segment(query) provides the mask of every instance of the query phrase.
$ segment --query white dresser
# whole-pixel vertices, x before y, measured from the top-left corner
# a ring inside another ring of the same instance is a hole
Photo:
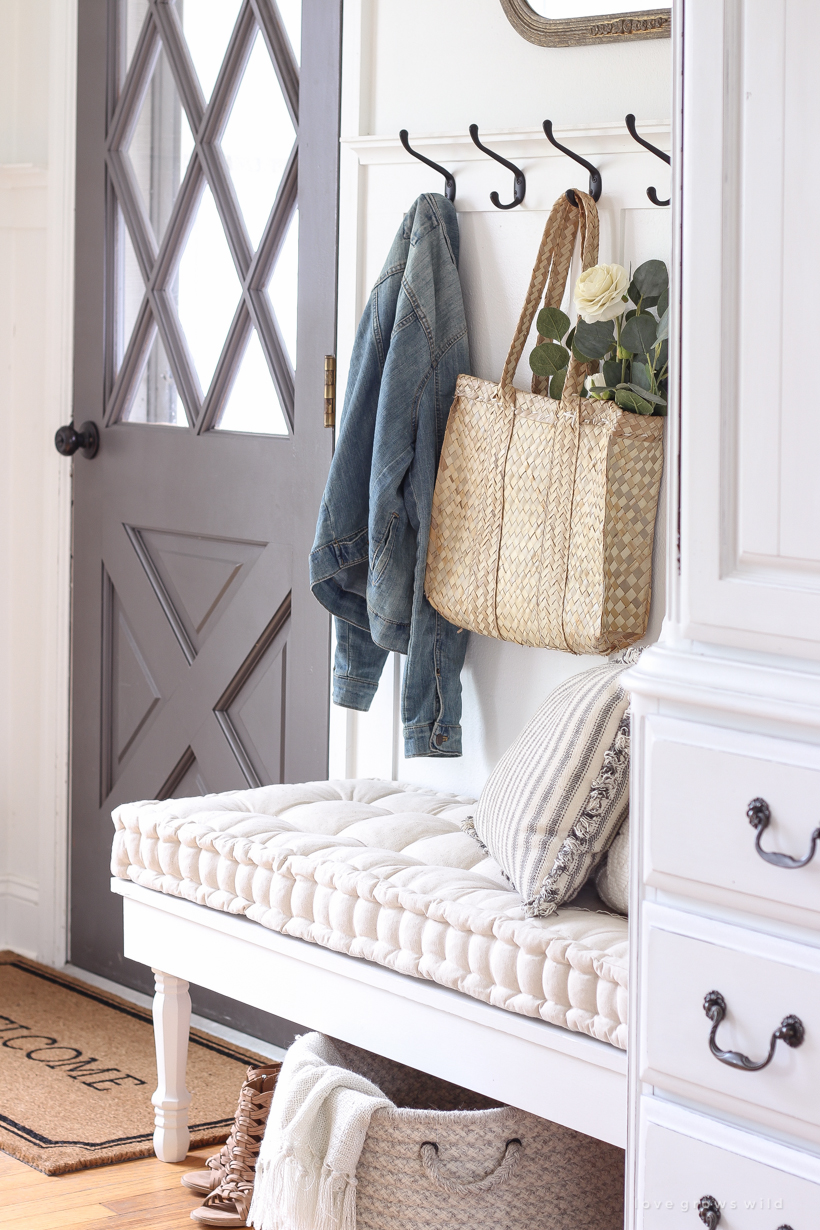
[[[632,1227],[651,1230],[720,1225],[721,1230],[815,1230],[820,1224],[820,672],[816,665],[755,661],[708,645],[667,642],[646,653],[630,677],[633,690],[633,837],[631,922],[633,951],[630,1051]],[[814,850],[805,866],[784,865],[771,854],[800,863]]]
[[[681,378],[667,455],[670,527],[667,615],[662,642],[646,651],[628,677],[633,696],[631,919],[632,934],[628,1230],[775,1230],[820,1228],[820,480],[820,408],[811,375],[820,340],[820,248],[818,236],[820,110],[814,94],[820,38],[820,5],[814,0],[684,0],[675,8],[677,80],[677,365]]]

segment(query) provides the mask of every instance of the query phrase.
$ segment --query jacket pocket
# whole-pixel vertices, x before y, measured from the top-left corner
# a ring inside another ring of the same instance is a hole
[[[378,584],[390,560],[398,526],[398,514],[392,513],[387,528],[373,554],[370,566],[372,584]]]

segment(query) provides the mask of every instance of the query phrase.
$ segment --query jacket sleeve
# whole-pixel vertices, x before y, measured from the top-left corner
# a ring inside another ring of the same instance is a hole
[[[369,632],[361,629],[337,617],[335,621],[336,645],[333,672],[333,700],[336,705],[367,712],[372,702],[389,652],[375,645]]]

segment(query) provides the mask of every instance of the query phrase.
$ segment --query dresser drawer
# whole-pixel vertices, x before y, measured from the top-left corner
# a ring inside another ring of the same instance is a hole
[[[704,1223],[698,1216],[698,1202],[704,1197],[712,1197],[720,1207],[719,1230],[776,1230],[785,1225],[795,1230],[815,1230],[820,1220],[820,1186],[806,1179],[651,1122],[644,1129],[636,1222],[642,1230],[703,1230]]]
[[[820,825],[820,747],[671,719],[646,718],[647,807],[648,821],[644,874],[649,885],[701,895],[704,884],[723,891],[731,905],[814,926],[820,922],[820,841],[812,861],[800,868],[772,865],[755,849],[758,832],[751,824],[746,811],[753,799],[764,799],[771,819],[760,835],[761,850],[803,859],[812,847],[812,834]],[[759,806],[756,815],[766,814]]]
[[[644,906],[642,936],[643,1000],[641,1010],[640,1064],[642,1080],[692,1100],[805,1139],[820,1142],[820,950],[648,903]],[[792,1047],[778,1040],[770,1063],[758,1071],[744,1070],[720,1060],[710,1050],[711,1021],[704,1011],[704,997],[717,991],[725,1000],[725,1017],[717,1027],[713,1045],[721,1050],[741,1053],[757,1064],[767,1057],[773,1033],[789,1015],[798,1017],[805,1033],[801,1044]]]

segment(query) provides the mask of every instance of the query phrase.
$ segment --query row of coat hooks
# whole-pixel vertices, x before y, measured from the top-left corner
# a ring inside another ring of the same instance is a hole
[[[526,191],[526,179],[522,169],[489,148],[480,140],[478,126],[472,123],[469,130],[473,143],[483,152],[510,170],[514,176],[514,198],[506,204],[501,202],[498,192],[491,192],[490,199],[494,206],[505,211],[514,208],[523,202]],[[544,133],[552,145],[585,168],[589,174],[589,195],[597,202],[602,194],[602,179],[600,171],[596,167],[561,143],[554,137],[552,121],[546,119],[543,123]],[[456,195],[455,179],[452,173],[412,148],[409,143],[409,133],[403,128],[398,135],[404,150],[445,177],[445,197],[453,203]],[[637,133],[635,115],[630,113],[624,118],[627,130],[636,142],[670,166],[672,161],[669,155],[653,145]],[[656,206],[669,206],[670,199],[660,200],[654,187],[646,189],[647,198]],[[570,188],[565,196],[574,207],[577,203],[573,192]]]

